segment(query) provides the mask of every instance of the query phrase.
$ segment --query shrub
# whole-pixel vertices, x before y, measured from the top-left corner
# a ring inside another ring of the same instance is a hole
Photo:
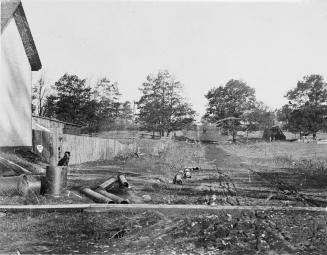
[[[327,173],[327,161],[323,159],[303,159],[297,161],[292,164],[295,170],[302,173],[313,175],[326,175]]]

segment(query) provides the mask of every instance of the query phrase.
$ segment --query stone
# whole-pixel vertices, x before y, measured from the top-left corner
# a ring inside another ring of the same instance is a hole
[[[145,202],[148,202],[152,200],[151,196],[149,195],[143,195],[142,197]]]

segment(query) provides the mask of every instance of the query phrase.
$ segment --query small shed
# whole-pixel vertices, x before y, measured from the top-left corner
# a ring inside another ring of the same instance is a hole
[[[286,140],[286,137],[283,132],[280,128],[279,126],[273,126],[270,128],[266,128],[263,133],[263,139],[267,141],[282,140]]]

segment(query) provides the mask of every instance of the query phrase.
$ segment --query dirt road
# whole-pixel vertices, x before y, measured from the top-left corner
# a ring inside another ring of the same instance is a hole
[[[288,206],[327,206],[327,198],[323,196],[316,197],[316,193],[310,193],[313,187],[306,187],[307,189],[299,190],[298,187],[293,184],[296,179],[301,177],[293,174],[282,169],[278,169],[270,172],[263,168],[261,169],[253,169],[253,167],[246,164],[242,158],[230,154],[225,151],[221,145],[205,145],[206,153],[206,159],[211,162],[216,166],[217,170],[227,176],[227,178],[236,188],[239,201],[243,205],[265,205]],[[320,191],[324,191],[323,186]]]

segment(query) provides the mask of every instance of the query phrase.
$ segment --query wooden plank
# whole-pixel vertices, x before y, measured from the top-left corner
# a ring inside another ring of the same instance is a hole
[[[0,211],[5,212],[28,211],[82,211],[85,209],[89,208],[91,204],[46,204],[44,205],[0,205]]]
[[[49,205],[0,205],[0,211],[36,211],[41,210],[49,211],[54,210],[58,211],[63,210],[73,211],[80,210],[86,210],[86,209],[90,212],[105,212],[118,210],[121,211],[153,210],[168,211],[179,211],[183,210],[187,211],[208,212],[212,213],[224,211],[237,211],[241,210],[260,211],[296,211],[319,212],[327,212],[327,208],[319,207],[289,207],[267,206],[219,206],[197,205],[173,204],[105,204],[55,204]]]
[[[17,8],[13,15],[19,32],[21,38],[24,46],[25,52],[28,58],[31,68],[32,71],[37,71],[41,69],[42,65],[32,36],[29,25],[26,18],[24,10],[21,3],[20,3]]]
[[[97,207],[92,205],[86,210],[89,212],[106,212],[116,210],[130,211],[143,210],[157,210],[166,212],[169,211],[185,211],[204,212],[208,212],[212,213],[224,211],[237,211],[241,210],[260,211],[267,211],[271,210],[278,211],[294,211],[323,212],[327,212],[327,208],[315,207],[288,207],[266,206],[220,206],[198,205],[188,205],[182,204],[182,205],[150,204],[118,204],[116,205],[105,206]]]

